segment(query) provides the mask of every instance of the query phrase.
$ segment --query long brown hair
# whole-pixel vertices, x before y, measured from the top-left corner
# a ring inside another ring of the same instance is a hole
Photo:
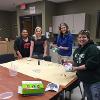
[[[64,26],[67,28],[65,29],[69,29],[68,25],[65,23],[61,23],[59,27],[60,35],[63,36],[62,32],[61,31],[61,27]],[[68,31],[65,32],[68,33]]]

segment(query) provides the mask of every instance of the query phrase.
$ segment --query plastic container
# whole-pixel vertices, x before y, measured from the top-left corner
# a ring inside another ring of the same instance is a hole
[[[11,64],[11,65],[9,69],[9,75],[12,76],[16,76],[17,74],[17,66],[12,63]]]
[[[13,96],[13,92],[3,92],[5,93],[1,93],[0,96],[0,100],[7,100],[11,98]]]

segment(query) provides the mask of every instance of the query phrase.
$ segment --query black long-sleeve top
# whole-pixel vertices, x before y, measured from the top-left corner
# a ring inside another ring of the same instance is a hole
[[[26,42],[24,41],[22,37],[17,37],[14,43],[14,49],[16,52],[19,51],[21,53],[22,57],[29,57],[30,55],[30,51],[31,39],[32,38],[28,37],[28,41]]]
[[[83,65],[85,65],[86,69],[85,70],[81,70],[77,71],[77,75],[79,79],[85,83],[90,84],[98,82],[100,82],[100,51],[93,42],[91,42],[87,43],[84,47],[80,47],[75,50],[73,55],[73,59],[76,64],[77,67]]]

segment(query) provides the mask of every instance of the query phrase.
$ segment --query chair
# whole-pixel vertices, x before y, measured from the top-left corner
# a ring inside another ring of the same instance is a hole
[[[82,93],[82,89],[80,85],[80,81],[78,79],[75,84],[73,85],[75,86],[70,87],[69,90],[66,90],[70,92],[68,100],[71,100],[71,96],[73,89],[76,89],[74,88],[79,87],[80,92],[82,97],[81,100],[85,100],[85,95],[84,90]]]
[[[0,55],[0,64],[5,63],[10,61],[14,61],[15,59],[14,54],[4,54]]]
[[[46,61],[51,61],[51,56],[47,56],[42,58]]]
[[[39,55],[35,54],[31,57],[38,59],[44,60],[47,61],[51,61],[51,56],[45,56],[44,58],[42,54]]]
[[[59,100],[71,100],[71,95],[73,91],[73,89],[76,89],[74,88],[79,87],[80,91],[82,97],[81,100],[85,100],[85,94],[86,93],[82,92],[82,89],[80,85],[80,81],[78,79],[76,82],[72,84],[73,85],[68,88],[67,89],[67,90],[62,91],[59,96]],[[68,90],[69,94],[67,98],[66,97],[66,93]]]

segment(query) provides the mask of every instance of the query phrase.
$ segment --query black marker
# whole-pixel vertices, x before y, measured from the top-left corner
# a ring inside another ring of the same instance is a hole
[[[40,60],[38,58],[38,65],[40,65]]]

